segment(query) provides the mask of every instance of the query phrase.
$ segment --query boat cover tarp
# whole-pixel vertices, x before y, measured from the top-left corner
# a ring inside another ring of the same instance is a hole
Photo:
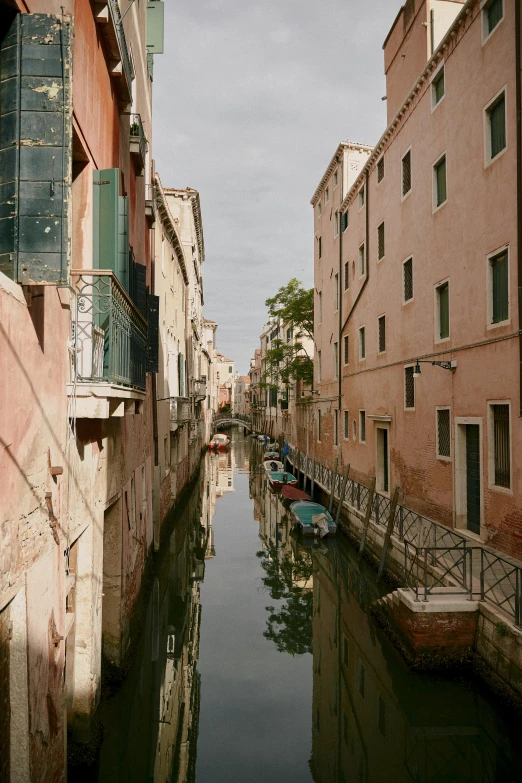
[[[302,500],[303,501],[310,501],[310,497],[303,491],[293,486],[283,486],[281,492],[284,497],[289,500],[296,501]]]

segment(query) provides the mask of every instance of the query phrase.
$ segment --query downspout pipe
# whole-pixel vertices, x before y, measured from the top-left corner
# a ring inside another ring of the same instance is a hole
[[[349,312],[340,332],[340,339],[341,339],[352,315],[367,284],[370,276],[370,266],[369,262],[370,256],[369,208],[369,173],[367,168],[365,174],[365,220],[366,224],[365,237],[365,252],[366,274],[364,281]]]
[[[338,408],[339,412],[337,426],[338,430],[337,434],[339,454],[341,457],[342,449],[341,443],[342,441],[341,437],[342,425],[341,421],[342,403],[342,311],[344,287],[342,272],[342,251],[343,243],[342,216],[340,210],[338,212],[339,250],[338,295],[339,300],[338,302],[339,316],[338,329],[339,331],[338,340]],[[340,195],[340,202],[342,205],[344,190],[344,166],[341,157]]]
[[[516,70],[515,78],[516,84],[516,156],[517,178],[517,273],[518,307],[519,353],[519,414],[522,418],[522,332],[521,327],[522,305],[522,97],[521,93],[522,85],[521,69],[522,65],[521,50],[521,7],[520,0],[515,0],[515,48]]]

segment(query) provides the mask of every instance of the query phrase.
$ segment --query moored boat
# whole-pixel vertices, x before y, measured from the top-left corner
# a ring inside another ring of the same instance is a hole
[[[294,525],[303,536],[318,536],[321,538],[328,536],[335,536],[337,531],[337,527],[331,515],[326,508],[316,502],[300,500],[291,504],[290,508],[290,512]]]
[[[284,485],[297,486],[297,479],[291,474],[284,471],[274,471],[268,473],[268,478],[270,487],[275,491],[279,492]]]
[[[283,463],[277,460],[268,460],[263,463],[263,467],[268,475],[271,472],[284,472],[284,467]]]
[[[286,485],[282,487],[281,492],[283,502],[289,504],[296,501],[311,501],[310,496],[305,492],[299,489],[295,486]]]
[[[226,434],[222,433],[216,433],[213,437],[209,443],[209,449],[215,451],[223,451],[227,448],[230,443],[230,438]]]
[[[280,454],[279,456],[279,452],[275,451],[268,451],[264,453],[263,458],[264,461],[271,460],[279,460]]]

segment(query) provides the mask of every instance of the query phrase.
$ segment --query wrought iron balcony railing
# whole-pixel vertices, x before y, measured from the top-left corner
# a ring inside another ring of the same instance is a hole
[[[111,270],[72,270],[73,284],[76,290],[75,341],[76,380],[80,382],[116,384],[142,390],[146,389],[147,323]]]
[[[121,61],[123,74],[126,84],[128,97],[132,95],[132,81],[133,77],[131,61],[127,45],[119,6],[117,0],[109,0],[108,5],[112,21],[116,35],[117,45]]]
[[[181,424],[191,420],[191,406],[188,398],[180,397],[172,397],[170,400],[170,419],[171,423]]]
[[[145,165],[148,142],[145,135],[140,113],[132,113],[130,116],[131,122],[129,131],[130,133],[130,152],[137,164],[137,167],[141,173]]]
[[[207,381],[206,376],[201,376],[200,378],[196,378],[192,379],[192,394],[197,400],[202,401],[206,398],[207,394]]]

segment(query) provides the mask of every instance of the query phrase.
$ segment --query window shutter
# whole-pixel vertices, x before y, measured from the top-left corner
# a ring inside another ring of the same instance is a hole
[[[492,260],[493,296],[493,323],[498,323],[508,319],[508,252],[504,252]]]
[[[506,132],[505,109],[505,99],[503,96],[495,105],[490,112],[491,140],[491,157],[493,158],[505,148],[506,144]]]
[[[146,267],[143,265],[138,263],[134,263],[135,287],[135,296],[134,300],[137,307],[145,318],[148,318],[147,307],[147,297],[146,274]],[[151,300],[151,295],[148,295],[148,299]]]
[[[440,337],[442,339],[449,337],[449,287],[447,283],[440,286],[439,290],[439,309]]]
[[[147,299],[147,372],[152,372],[157,373],[159,370],[159,297],[154,295],[149,295]],[[142,265],[136,265],[137,267]]]
[[[0,45],[0,58],[2,62],[0,117],[0,270],[12,279],[25,284],[55,284],[67,281],[70,253],[72,130],[71,69],[72,61],[71,22],[66,18],[43,14],[17,14]]]
[[[446,201],[447,196],[446,183],[446,158],[444,157],[436,166],[436,186],[437,202],[437,206],[439,206]]]
[[[118,236],[119,222],[119,169],[114,169],[93,170],[93,230],[94,234],[93,247],[93,265],[95,269],[105,269],[117,272],[118,264],[119,240]]]
[[[510,488],[510,446],[509,423],[509,405],[503,404],[496,404],[492,406],[493,412],[495,479],[495,485]]]
[[[147,4],[147,50],[148,54],[162,54],[164,51],[164,5],[163,0],[150,0]]]
[[[129,291],[130,280],[129,277],[129,255],[128,224],[129,220],[128,213],[128,196],[118,196],[118,251],[116,273],[120,281],[126,290]]]

